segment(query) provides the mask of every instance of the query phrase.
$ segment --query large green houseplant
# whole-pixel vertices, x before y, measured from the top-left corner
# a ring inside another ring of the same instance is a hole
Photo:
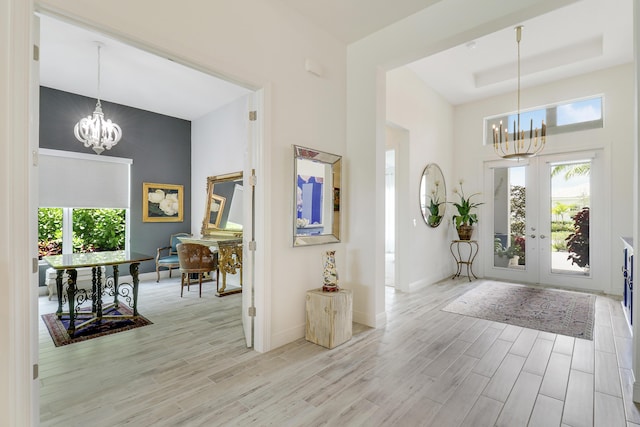
[[[481,193],[475,193],[465,198],[465,196],[462,185],[464,180],[459,180],[459,188],[454,188],[453,193],[459,196],[460,202],[450,202],[457,208],[457,213],[452,216],[460,240],[470,240],[473,229],[473,224],[479,221],[476,213],[472,211],[484,203],[480,202],[471,202],[472,197],[479,195]]]

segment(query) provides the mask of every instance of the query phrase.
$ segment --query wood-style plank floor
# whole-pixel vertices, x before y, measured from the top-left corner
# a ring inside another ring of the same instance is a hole
[[[593,342],[442,312],[441,307],[480,283],[448,280],[411,293],[401,293],[387,287],[387,327],[378,330],[354,324],[354,339],[330,351],[302,339],[262,355],[245,347],[240,316],[240,294],[217,299],[213,283],[205,284],[201,300],[195,287],[181,299],[178,280],[165,278],[158,284],[153,281],[141,283],[139,310],[155,324],[59,348],[55,348],[42,321],[40,329],[40,418],[43,426],[256,426],[501,426],[640,426],[640,407],[632,403],[631,338],[619,301],[598,295]],[[57,304],[41,297],[41,313],[54,312]]]

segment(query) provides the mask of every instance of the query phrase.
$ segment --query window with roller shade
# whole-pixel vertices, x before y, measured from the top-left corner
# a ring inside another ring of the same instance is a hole
[[[61,253],[84,252],[127,249],[129,240],[128,220],[130,181],[130,167],[132,160],[112,157],[91,155],[54,150],[40,149],[39,155],[39,256]]]

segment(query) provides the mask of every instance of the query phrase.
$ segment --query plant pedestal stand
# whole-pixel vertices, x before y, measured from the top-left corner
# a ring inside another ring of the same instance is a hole
[[[476,240],[453,240],[450,246],[450,250],[456,262],[456,272],[452,278],[453,279],[460,277],[463,266],[466,266],[466,275],[471,282],[472,278],[477,279],[477,277],[473,272],[472,268],[473,262],[478,252],[479,248],[478,244]],[[466,245],[468,245],[468,250],[460,249]]]

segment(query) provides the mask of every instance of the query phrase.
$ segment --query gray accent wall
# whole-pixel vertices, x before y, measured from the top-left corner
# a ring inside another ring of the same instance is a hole
[[[168,245],[170,235],[179,232],[190,232],[191,224],[191,122],[122,105],[101,101],[105,117],[116,123],[121,127],[123,135],[119,143],[110,150],[102,152],[101,156],[113,156],[133,159],[131,170],[131,201],[129,214],[131,249],[133,251],[155,256],[157,248]],[[95,110],[96,98],[89,98],[41,86],[40,95],[40,148],[44,148],[93,154],[92,150],[76,140],[72,130],[79,119],[90,114]],[[142,188],[143,182],[150,182],[168,184],[179,184],[184,186],[184,218],[182,222],[160,223],[142,223]],[[155,261],[141,263],[140,272],[155,271]]]

